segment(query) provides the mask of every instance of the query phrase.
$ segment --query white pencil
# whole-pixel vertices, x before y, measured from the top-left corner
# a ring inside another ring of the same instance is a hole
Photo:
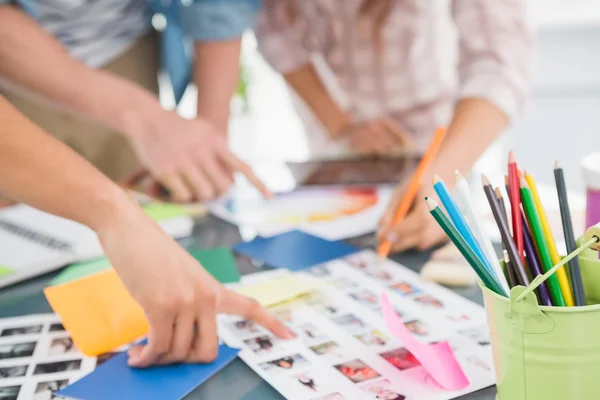
[[[489,260],[500,283],[507,293],[511,292],[505,276],[499,264],[499,258],[496,253],[489,237],[485,232],[481,222],[484,218],[480,215],[476,215],[472,202],[472,193],[466,180],[458,170],[455,170],[456,180],[457,198],[467,221],[473,233],[480,244],[485,255]]]

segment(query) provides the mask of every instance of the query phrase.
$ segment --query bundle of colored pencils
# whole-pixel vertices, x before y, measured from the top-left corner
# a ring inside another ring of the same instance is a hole
[[[482,216],[477,214],[471,202],[472,196],[465,178],[457,171],[456,190],[461,209],[455,203],[443,181],[437,175],[433,181],[434,188],[448,216],[434,200],[426,198],[432,215],[468,261],[487,288],[502,296],[507,296],[511,288],[517,285],[527,286],[535,277],[548,271],[561,260],[546,214],[541,202],[533,176],[518,169],[514,152],[509,152],[508,175],[505,182],[510,210],[511,232],[504,199],[500,187],[493,188],[486,176],[482,177],[483,189],[502,237],[503,257],[497,256],[491,241],[481,225]],[[574,257],[568,264],[570,280],[563,266],[536,290],[540,304],[550,306],[586,306],[585,296],[578,259]],[[577,249],[569,208],[563,171],[557,162],[554,172],[567,251],[569,253]],[[502,268],[499,259],[504,259],[504,271]]]

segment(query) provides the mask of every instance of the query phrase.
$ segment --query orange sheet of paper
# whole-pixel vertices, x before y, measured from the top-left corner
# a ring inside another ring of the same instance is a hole
[[[112,268],[87,277],[60,285],[46,288],[44,292],[48,301],[55,312],[59,315],[66,330],[70,333],[74,343],[82,353],[88,356],[97,356],[132,342],[148,333],[149,325],[141,307],[130,295],[115,271]]]

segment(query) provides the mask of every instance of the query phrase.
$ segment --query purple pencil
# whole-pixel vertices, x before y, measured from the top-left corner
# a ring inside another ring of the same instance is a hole
[[[527,259],[533,280],[538,275],[542,274],[540,266],[540,261],[538,260],[538,256],[534,246],[532,236],[526,221],[525,215],[522,209],[521,210],[523,228],[524,247]],[[540,298],[542,305],[552,306],[550,295],[547,287],[544,281],[536,290]]]

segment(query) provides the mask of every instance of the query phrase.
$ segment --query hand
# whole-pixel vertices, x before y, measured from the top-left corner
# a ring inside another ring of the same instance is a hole
[[[433,188],[423,185],[416,196],[412,207],[405,219],[395,226],[393,223],[393,219],[399,204],[402,200],[408,186],[408,182],[398,186],[394,193],[386,211],[379,224],[377,236],[380,243],[386,238],[392,245],[392,250],[398,252],[410,249],[416,249],[423,251],[448,240],[448,238],[431,215],[424,199],[426,196],[433,197],[435,194]]]
[[[365,122],[351,128],[349,132],[346,136],[352,149],[362,156],[375,155],[391,155],[397,152],[401,149],[409,148],[411,143],[410,139],[402,129],[392,120],[388,118],[384,118],[379,120]]]
[[[234,181],[234,172],[241,172],[259,190],[266,196],[270,196],[269,191],[248,165],[231,153],[228,149],[225,136],[220,134],[209,124],[202,120],[186,120],[171,112],[161,110],[161,115],[153,118],[151,124],[136,125],[130,135],[133,146],[141,161],[148,169],[154,178],[169,191],[170,197],[177,202],[203,201],[213,199],[226,191]]]
[[[277,318],[266,311],[253,300],[226,289],[201,267],[198,262],[169,237],[128,198],[127,212],[115,212],[115,217],[103,224],[97,231],[105,253],[134,299],[142,306],[150,325],[148,344],[133,347],[129,352],[129,365],[137,367],[146,367],[156,364],[167,364],[179,362],[200,363],[212,362],[217,356],[218,346],[216,314],[221,313],[236,314],[260,324],[281,338],[292,338],[292,334]]]

